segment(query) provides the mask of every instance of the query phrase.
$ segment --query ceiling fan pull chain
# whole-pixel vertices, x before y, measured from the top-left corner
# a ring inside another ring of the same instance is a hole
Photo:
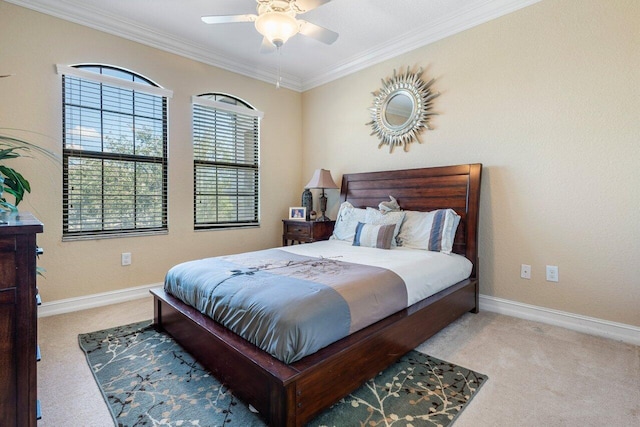
[[[281,45],[276,45],[277,53],[278,57],[277,62],[278,60],[277,72],[276,89],[280,89],[281,79],[282,81],[281,72],[281,57],[282,53],[281,50]]]

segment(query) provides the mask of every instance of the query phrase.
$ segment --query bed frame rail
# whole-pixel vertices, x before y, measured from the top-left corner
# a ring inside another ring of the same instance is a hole
[[[466,280],[374,324],[290,365],[285,364],[160,289],[153,289],[155,311],[154,322],[157,329],[166,331],[217,378],[230,387],[236,396],[255,407],[270,426],[302,426],[339,399],[345,396],[466,312],[476,309],[476,280]]]

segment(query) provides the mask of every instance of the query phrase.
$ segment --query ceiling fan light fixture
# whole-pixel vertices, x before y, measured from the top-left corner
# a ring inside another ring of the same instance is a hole
[[[271,11],[258,16],[255,22],[255,26],[258,32],[268,39],[269,42],[278,47],[283,45],[291,37],[299,32],[299,26],[297,20],[291,15],[285,12]]]

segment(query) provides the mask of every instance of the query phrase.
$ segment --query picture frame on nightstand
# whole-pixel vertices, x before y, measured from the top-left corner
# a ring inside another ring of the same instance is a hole
[[[289,207],[289,217],[288,219],[292,220],[296,220],[305,221],[306,219],[306,207]]]

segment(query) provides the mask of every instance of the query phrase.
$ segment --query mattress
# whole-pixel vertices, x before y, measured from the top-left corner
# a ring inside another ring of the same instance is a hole
[[[407,289],[408,298],[407,306],[411,305],[469,277],[471,273],[473,265],[468,259],[461,255],[455,254],[445,254],[438,252],[399,247],[395,247],[390,250],[353,246],[349,242],[336,240],[329,240],[308,244],[283,247],[279,249],[292,253],[309,256],[338,259],[347,262],[381,267],[392,271],[399,275],[403,280]]]
[[[346,336],[468,277],[471,271],[471,263],[462,256],[399,248],[391,250],[357,247],[341,241],[323,241],[314,243],[205,259],[182,263],[170,269],[165,278],[166,291],[286,363],[292,363]]]

